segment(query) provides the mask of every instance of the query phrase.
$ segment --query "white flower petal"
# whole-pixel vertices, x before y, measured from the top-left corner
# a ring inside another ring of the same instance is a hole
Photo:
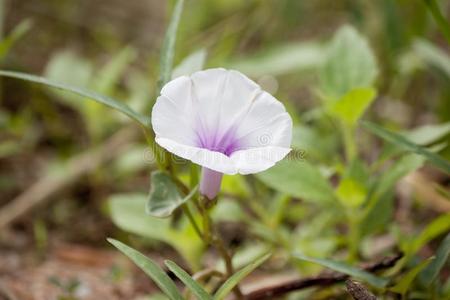
[[[237,173],[237,169],[231,159],[231,158],[219,152],[216,152],[201,148],[189,146],[178,143],[172,139],[160,138],[155,138],[156,142],[162,147],[174,154],[178,156],[191,161],[197,164],[215,171],[220,172],[226,174],[233,175]]]
[[[220,68],[196,72],[189,77],[185,76],[180,77],[166,84],[162,90],[152,111],[152,123],[156,136],[156,142],[169,151],[188,160],[215,171],[230,174],[240,173],[245,174],[253,173],[265,170],[284,157],[290,150],[292,131],[292,121],[283,104],[266,92],[262,91],[259,86],[244,75],[236,71],[230,71]]]
[[[246,150],[240,150],[235,152],[231,155],[231,159],[237,169],[239,174],[244,174],[242,175],[257,173],[265,170],[273,166],[277,162],[284,158],[291,150],[290,148],[267,146],[269,147],[254,148]]]

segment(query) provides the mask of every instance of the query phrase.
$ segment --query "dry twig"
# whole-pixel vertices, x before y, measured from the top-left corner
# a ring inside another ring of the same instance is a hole
[[[350,276],[345,274],[337,273],[330,273],[332,274],[320,275],[315,277],[291,280],[275,285],[261,288],[250,292],[245,295],[245,300],[251,300],[272,299],[276,297],[293,291],[316,286],[328,286],[346,281]],[[404,255],[400,253],[393,256],[385,258],[377,262],[369,264],[363,267],[364,270],[372,273],[392,267]]]

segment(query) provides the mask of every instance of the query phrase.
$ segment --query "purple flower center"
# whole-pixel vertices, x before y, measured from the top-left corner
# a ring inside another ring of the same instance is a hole
[[[202,148],[207,149],[211,151],[219,152],[227,156],[229,156],[236,151],[240,149],[239,141],[235,135],[235,129],[231,128],[223,134],[218,133],[217,130],[212,133],[205,133],[202,130],[198,136],[198,146]]]

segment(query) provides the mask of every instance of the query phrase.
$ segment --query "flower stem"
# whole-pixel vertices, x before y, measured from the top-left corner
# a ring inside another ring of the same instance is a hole
[[[226,248],[224,243],[213,227],[213,223],[209,214],[209,210],[206,205],[207,202],[210,203],[212,202],[206,198],[204,198],[199,200],[199,207],[203,220],[203,235],[205,243],[217,249],[223,260],[225,264],[226,270],[226,278],[230,277],[234,274],[234,270],[232,262],[232,256]],[[243,295],[238,285],[237,284],[233,291],[237,299],[244,299]]]
[[[187,216],[189,221],[193,227],[200,239],[204,240],[203,234],[202,233],[194,218],[192,213],[187,203],[185,203],[182,207],[183,211],[186,215]]]

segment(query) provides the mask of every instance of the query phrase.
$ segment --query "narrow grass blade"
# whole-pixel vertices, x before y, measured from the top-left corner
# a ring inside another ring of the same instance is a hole
[[[173,60],[175,51],[175,47],[177,31],[181,16],[182,10],[183,10],[184,0],[178,0],[175,5],[170,22],[165,35],[163,43],[160,64],[160,71],[159,90],[166,83],[171,79],[171,75],[173,66]]]
[[[437,167],[450,174],[450,162],[449,162],[440,156],[418,145],[413,143],[405,138],[401,135],[387,130],[380,126],[370,122],[363,121],[361,125],[374,134],[389,142],[401,147],[406,150],[416,153],[425,157],[433,164]]]
[[[220,300],[224,299],[227,295],[242,279],[248,275],[259,266],[268,259],[271,255],[270,253],[261,257],[243,268],[231,276],[219,289],[214,296],[214,300]]]
[[[302,260],[318,264],[338,272],[343,273],[366,282],[377,288],[382,288],[386,286],[389,280],[382,278],[378,277],[370,273],[360,269],[351,266],[341,262],[338,262],[326,259],[308,257],[298,253],[296,253],[292,257]]]
[[[150,119],[137,113],[125,104],[119,101],[109,97],[81,88],[47,79],[47,78],[37,76],[24,73],[9,71],[4,71],[0,70],[0,76],[10,77],[27,81],[40,84],[76,94],[87,98],[102,104],[119,111],[125,114],[134,120],[146,127],[150,126]]]
[[[169,270],[173,272],[193,293],[199,300],[212,300],[212,297],[204,290],[202,286],[201,286],[185,271],[175,263],[173,261],[167,260],[166,259],[165,263]]]
[[[179,292],[176,286],[166,273],[155,263],[150,259],[137,251],[126,245],[116,240],[109,238],[108,241],[128,257],[148,275],[152,278],[152,279],[171,300],[183,300],[183,298]]]

